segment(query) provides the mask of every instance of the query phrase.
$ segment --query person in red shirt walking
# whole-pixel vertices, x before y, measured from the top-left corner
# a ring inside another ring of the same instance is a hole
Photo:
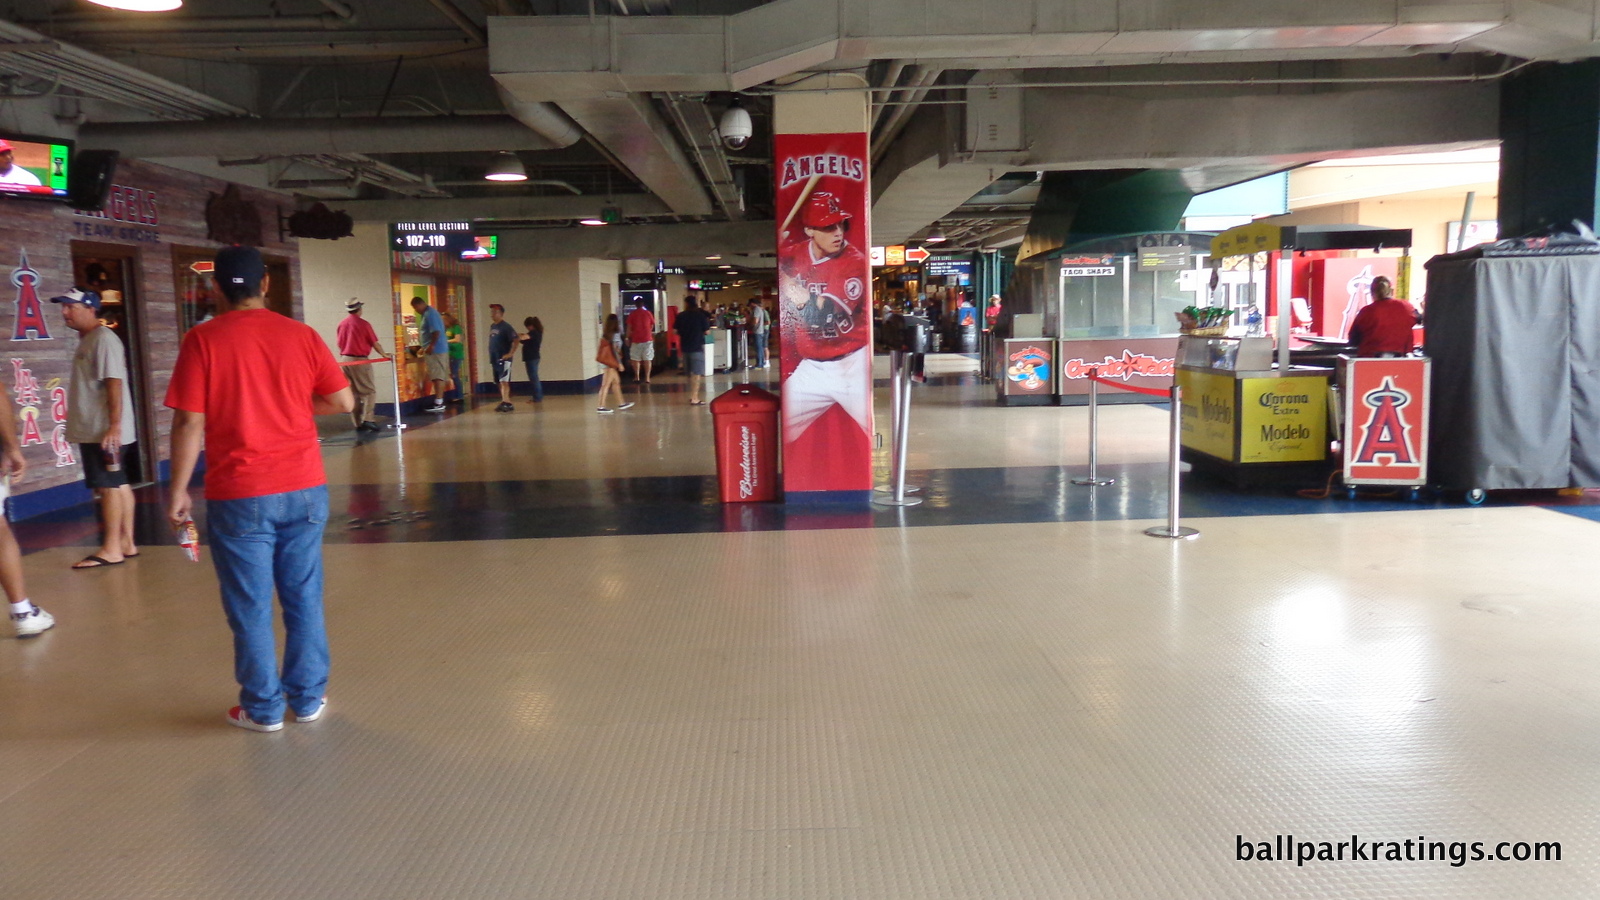
[[[641,303],[628,313],[626,319],[626,328],[629,345],[628,355],[632,363],[636,381],[642,385],[650,384],[651,371],[653,362],[656,322],[654,315],[648,307]]]
[[[208,456],[205,483],[211,554],[219,582],[222,604],[234,637],[235,671],[241,700],[226,716],[231,725],[262,733],[282,730],[286,703],[300,722],[316,721],[325,709],[329,658],[323,614],[322,536],[328,515],[328,495],[314,415],[348,413],[355,407],[350,386],[324,343],[311,327],[264,308],[268,278],[261,255],[255,248],[232,246],[217,252],[213,277],[227,311],[189,331],[183,340],[164,404],[175,411],[171,434],[171,483],[167,512],[174,525],[190,520],[193,505],[188,488],[203,444]],[[287,637],[280,674],[273,625],[273,595],[276,586]]]
[[[374,327],[363,318],[363,302],[353,297],[346,305],[348,315],[337,328],[337,340],[342,362],[366,361],[375,349],[383,360],[391,358],[381,350]],[[376,388],[371,364],[344,365],[343,367],[354,395],[355,406],[351,414],[356,430],[374,432],[381,430],[372,420],[375,404]]]
[[[1355,345],[1357,357],[1394,357],[1406,355],[1413,349],[1413,329],[1417,322],[1417,312],[1408,302],[1394,298],[1392,282],[1385,276],[1379,276],[1370,283],[1374,301],[1359,311],[1350,329],[1349,342]]]

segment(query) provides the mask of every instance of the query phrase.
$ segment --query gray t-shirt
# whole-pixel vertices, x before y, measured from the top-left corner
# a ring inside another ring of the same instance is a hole
[[[110,423],[105,379],[120,379],[122,396],[121,443],[125,445],[136,441],[133,409],[124,345],[110,328],[101,326],[82,336],[73,360],[73,371],[68,393],[68,409],[65,438],[72,443],[99,443]]]

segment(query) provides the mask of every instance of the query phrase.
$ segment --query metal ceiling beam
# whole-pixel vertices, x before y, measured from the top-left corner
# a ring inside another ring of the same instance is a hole
[[[674,122],[687,142],[718,204],[726,216],[735,221],[745,218],[744,198],[735,180],[710,110],[702,100],[681,100],[671,95],[663,95],[662,100]]]
[[[0,70],[55,81],[86,96],[115,103],[168,119],[247,115],[247,110],[176,83],[68,44],[50,41],[40,33],[12,23],[0,21],[0,43],[49,44],[50,48],[0,53]]]
[[[735,223],[641,224],[613,226],[501,231],[499,257],[517,259],[558,258],[651,259],[679,256],[693,256],[702,259],[708,253],[732,254],[770,252],[777,223],[770,221],[750,221]]]
[[[563,102],[558,105],[569,116],[642,185],[665,202],[674,213],[689,216],[712,215],[716,211],[696,170],[667,124],[645,96],[596,94]]]
[[[643,193],[606,196],[564,196],[465,198],[420,201],[366,200],[341,204],[340,208],[360,221],[395,221],[422,218],[437,220],[522,221],[565,221],[596,216],[603,205],[621,209],[624,217],[629,219],[668,216],[674,214],[657,198]],[[603,231],[617,226],[604,226],[584,229]]]
[[[557,145],[508,116],[387,116],[380,118],[258,119],[231,119],[181,123],[90,123],[81,127],[78,140],[81,148],[117,149],[127,157],[211,156],[216,157],[284,156],[323,153],[409,153],[553,149]]]

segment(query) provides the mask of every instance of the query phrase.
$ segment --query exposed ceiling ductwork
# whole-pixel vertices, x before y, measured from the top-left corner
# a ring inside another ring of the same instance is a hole
[[[130,157],[164,157],[206,155],[221,157],[278,156],[355,153],[408,153],[553,149],[557,144],[506,115],[461,117],[444,116],[432,117],[401,116],[278,120],[247,119],[176,123],[123,123],[85,124],[79,131],[80,147],[115,149]]]
[[[97,54],[53,40],[40,33],[8,22],[0,21],[0,52],[10,42],[28,47],[0,53],[0,71],[49,80],[89,97],[123,105],[164,119],[191,119],[212,116],[243,116],[247,110],[139,69],[115,62]]]
[[[1541,60],[1587,55],[1597,40],[1594,3],[1581,9],[1512,0],[1400,0],[1383,3],[1152,3],[1147,0],[1014,0],[1002,5],[975,5],[964,0],[776,0],[730,16],[674,16],[667,20],[621,16],[500,17],[490,20],[490,65],[499,81],[523,99],[557,101],[609,92],[683,92],[740,91],[808,69],[900,58],[943,68],[1097,67],[1145,63],[1214,62],[1409,55],[1430,50],[1502,52]]]

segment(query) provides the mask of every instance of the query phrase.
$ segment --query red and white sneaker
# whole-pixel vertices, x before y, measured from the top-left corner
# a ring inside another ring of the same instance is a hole
[[[268,724],[258,723],[251,719],[241,706],[235,706],[230,709],[227,715],[228,722],[237,727],[252,731],[266,733],[279,731],[284,727],[282,722]]]

